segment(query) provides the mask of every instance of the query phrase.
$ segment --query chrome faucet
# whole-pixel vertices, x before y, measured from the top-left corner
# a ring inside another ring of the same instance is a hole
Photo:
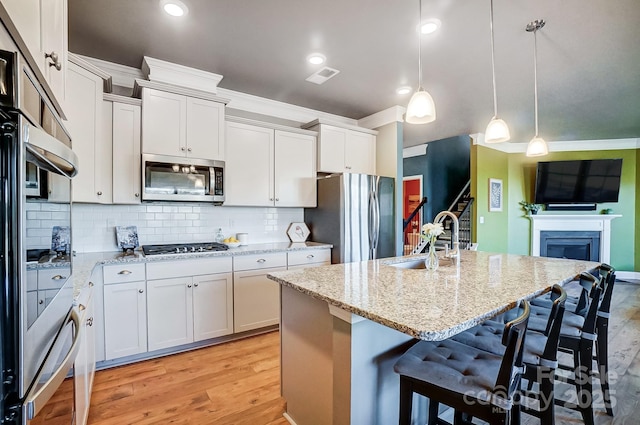
[[[453,222],[453,229],[451,230],[452,244],[452,250],[447,252],[446,257],[449,258],[459,258],[460,253],[459,250],[459,222],[457,216],[451,212],[445,210],[437,214],[434,219],[434,223],[440,223],[444,221],[445,217],[450,217]]]

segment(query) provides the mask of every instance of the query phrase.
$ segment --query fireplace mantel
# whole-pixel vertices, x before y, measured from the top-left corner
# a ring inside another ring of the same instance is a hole
[[[600,244],[600,261],[606,263],[610,263],[610,250],[611,220],[622,216],[615,214],[593,214],[587,215],[579,214],[564,215],[552,214],[529,215],[532,222],[531,231],[531,255],[536,256],[540,256],[540,231],[598,231],[601,233]]]

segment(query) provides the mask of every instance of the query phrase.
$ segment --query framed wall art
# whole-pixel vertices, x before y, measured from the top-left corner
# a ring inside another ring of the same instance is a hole
[[[489,212],[501,212],[503,209],[503,184],[501,179],[497,179],[489,178]]]

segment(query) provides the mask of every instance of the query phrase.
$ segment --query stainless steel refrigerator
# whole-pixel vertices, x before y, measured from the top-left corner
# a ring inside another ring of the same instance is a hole
[[[344,173],[332,175],[318,179],[318,207],[304,209],[305,222],[310,229],[312,241],[328,243],[333,244],[332,255],[332,263],[343,263],[395,256],[395,182],[393,178],[361,174]]]

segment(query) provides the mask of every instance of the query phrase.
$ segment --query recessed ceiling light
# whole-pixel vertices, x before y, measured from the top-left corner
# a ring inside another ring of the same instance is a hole
[[[324,63],[326,61],[326,57],[323,55],[319,53],[312,53],[314,54],[310,54],[307,58],[307,61],[312,64],[317,65]]]
[[[412,90],[412,88],[408,86],[402,86],[397,89],[396,92],[399,95],[404,95],[410,93]]]
[[[160,3],[161,6],[166,13],[172,16],[179,17],[186,15],[188,12],[188,8],[184,3],[179,0],[161,0]]]
[[[441,25],[441,21],[438,19],[433,18],[425,21],[421,23],[420,28],[420,30],[422,34],[429,34],[433,33],[439,29]]]

